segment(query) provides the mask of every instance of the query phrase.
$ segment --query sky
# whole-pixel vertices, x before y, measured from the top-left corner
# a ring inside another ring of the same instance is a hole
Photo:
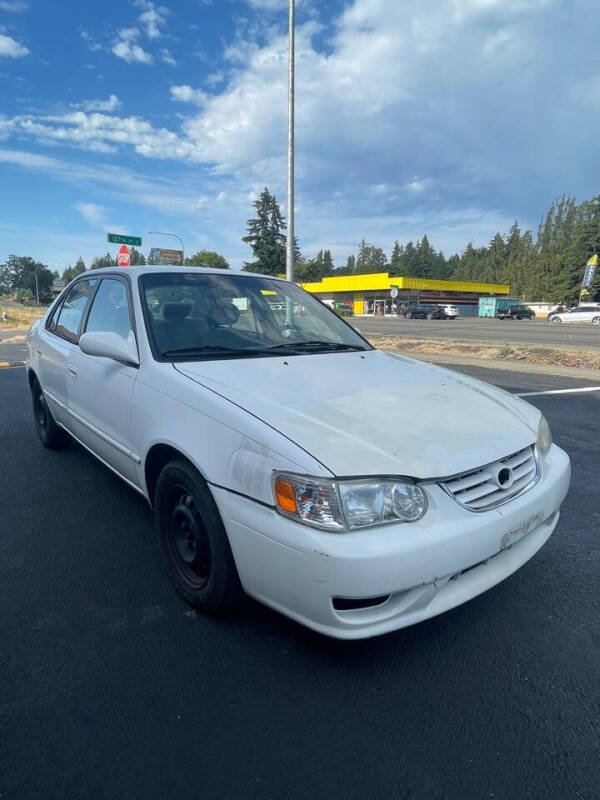
[[[506,232],[515,219],[533,230],[552,200],[564,192],[584,201],[599,192],[600,54],[596,41],[600,23],[599,0],[297,0],[296,232],[305,257],[327,248],[341,267],[363,238],[390,253],[394,240],[415,241],[425,235],[447,255],[489,241],[496,231]],[[118,248],[106,242],[106,231],[141,235],[146,255],[152,246],[177,247],[174,238],[147,234],[152,230],[174,232],[183,238],[188,256],[200,249],[218,250],[237,268],[252,255],[241,239],[255,199],[266,184],[286,211],[287,85],[287,0],[101,0],[0,0],[0,263],[10,254],[31,255],[56,270]]]

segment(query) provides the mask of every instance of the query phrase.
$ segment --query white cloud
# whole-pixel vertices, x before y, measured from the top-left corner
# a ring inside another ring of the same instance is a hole
[[[97,42],[91,34],[85,29],[81,29],[80,34],[83,40],[84,40],[90,51],[95,52],[99,51],[103,49],[101,44]]]
[[[28,55],[30,52],[27,47],[22,45],[10,36],[0,33],[0,57],[19,58]]]
[[[105,216],[105,210],[102,206],[89,202],[79,202],[75,204],[75,208],[79,211],[86,221],[94,225],[99,226],[103,224]]]
[[[145,51],[142,47],[128,39],[122,39],[113,45],[112,51],[116,56],[124,60],[128,63],[140,63],[150,65],[154,62],[151,54]]]
[[[157,7],[149,3],[146,10],[138,17],[140,23],[145,27],[146,35],[151,39],[160,38],[161,34],[160,27],[166,23],[166,15],[169,11],[163,7]]]
[[[25,2],[21,0],[0,0],[0,10],[11,13],[21,13],[29,8],[29,3]]]
[[[115,110],[123,104],[115,94],[111,94],[106,100],[87,100],[77,104],[72,104],[73,107],[80,108],[86,111],[110,112]]]
[[[136,39],[140,36],[140,32],[139,28],[132,26],[118,30],[117,34],[119,38],[124,40],[129,41]]]
[[[177,62],[172,55],[168,49],[164,48],[160,50],[161,61],[171,66],[176,66]]]
[[[154,175],[145,175],[118,165],[106,164],[99,166],[82,163],[78,163],[26,151],[0,148],[0,164],[11,165],[33,172],[39,172],[65,183],[87,189],[91,188],[99,193],[103,199],[109,197],[116,202],[123,202],[156,210],[163,214],[179,216],[195,216],[199,210],[211,207],[210,201],[212,196],[200,190],[197,184]]]
[[[170,88],[170,93],[173,100],[186,103],[191,103],[202,107],[206,102],[209,96],[209,95],[200,89],[195,89],[188,85],[184,84],[182,85],[175,85]]]

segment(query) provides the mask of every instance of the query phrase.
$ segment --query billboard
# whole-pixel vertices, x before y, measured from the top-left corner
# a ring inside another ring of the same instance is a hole
[[[170,249],[156,248],[151,248],[148,264],[152,265],[165,266],[176,266],[183,265],[183,251]]]

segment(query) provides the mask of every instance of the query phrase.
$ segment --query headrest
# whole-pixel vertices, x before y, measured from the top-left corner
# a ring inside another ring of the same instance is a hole
[[[240,316],[240,311],[233,303],[225,302],[217,302],[210,310],[209,318],[215,325],[231,325],[236,323]]]
[[[163,305],[163,317],[166,319],[182,319],[186,317],[190,314],[192,308],[192,304],[186,303],[168,302]]]

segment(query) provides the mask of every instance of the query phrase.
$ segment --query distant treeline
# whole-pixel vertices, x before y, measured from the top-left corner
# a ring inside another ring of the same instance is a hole
[[[517,221],[506,234],[497,233],[487,246],[475,247],[470,242],[462,253],[447,257],[431,245],[426,235],[419,241],[400,244],[397,240],[388,260],[383,250],[362,240],[356,255],[349,256],[346,266],[335,268],[329,251],[321,251],[315,259],[300,261],[296,268],[296,280],[319,280],[325,275],[338,275],[386,271],[395,276],[451,279],[510,284],[511,294],[529,301],[541,300],[574,302],[578,299],[586,263],[592,255],[600,252],[600,195],[578,205],[573,197],[562,196],[553,202],[540,224],[535,235],[529,230],[522,231]],[[600,299],[600,267],[595,282],[587,296]]]

